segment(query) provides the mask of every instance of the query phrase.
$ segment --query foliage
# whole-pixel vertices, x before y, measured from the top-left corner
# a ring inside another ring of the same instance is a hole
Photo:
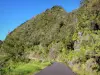
[[[84,71],[86,74],[84,75],[91,75],[92,72],[90,73],[87,72],[86,69],[87,66],[85,65],[87,61],[88,61],[91,59],[95,59],[97,66],[95,66],[96,70],[92,71],[95,72],[95,75],[98,75],[100,71],[100,62],[99,64],[100,58],[100,42],[99,44],[100,38],[100,0],[82,0],[80,8],[76,10],[69,13],[66,12],[62,7],[58,6],[54,6],[50,9],[48,9],[44,12],[29,20],[22,24],[18,27],[10,34],[8,35],[1,46],[0,51],[2,51],[4,55],[5,56],[1,55],[0,58],[1,60],[2,58],[2,63],[5,62],[6,62],[3,66],[3,67],[7,65],[9,62],[7,61],[11,60],[16,63],[22,62],[26,62],[29,60],[37,59],[38,60],[46,60],[61,61],[66,63],[71,62],[72,62],[73,66],[77,66],[75,67],[70,67],[74,70],[80,75],[82,75]],[[13,69],[13,74],[15,71],[19,71],[20,66],[24,66],[22,64],[18,64],[17,67],[18,68]],[[32,69],[34,70],[33,68],[29,67],[30,71],[24,71],[27,72],[32,72]],[[27,65],[26,63],[24,68],[21,68],[21,70],[28,66]],[[78,69],[79,67],[81,67],[79,72]],[[38,70],[39,69],[34,69],[36,70]],[[8,68],[6,67],[5,67],[6,69]]]
[[[8,66],[7,66],[2,69],[2,73],[0,74],[5,75],[24,75],[22,74],[27,75],[32,75],[44,68],[49,65],[50,65],[50,62],[46,62],[45,60],[45,62],[35,61],[31,61],[28,63],[23,62],[15,63],[13,61],[9,61],[9,62]]]

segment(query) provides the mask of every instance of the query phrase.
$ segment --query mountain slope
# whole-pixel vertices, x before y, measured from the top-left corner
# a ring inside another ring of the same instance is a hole
[[[58,43],[62,41],[70,41],[71,37],[74,32],[75,28],[75,23],[77,23],[72,20],[75,18],[76,18],[74,14],[72,15],[70,15],[71,13],[70,14],[65,12],[60,6],[55,6],[51,8],[52,9],[47,10],[41,14],[36,16],[36,17],[26,22],[13,31],[11,34],[9,34],[4,42],[3,47],[2,45],[2,49],[6,52],[10,54],[15,58],[13,59],[17,58],[16,56],[20,55],[18,56],[23,56],[24,52],[34,49],[33,47],[36,46],[42,46],[44,48],[48,48],[52,42]],[[42,54],[42,51],[41,50],[37,51],[39,50],[36,51],[37,55],[40,53]],[[46,54],[48,54],[49,49],[47,49],[44,51],[48,53]],[[35,53],[35,50],[34,51]]]
[[[72,69],[80,75],[91,75],[91,74],[95,75],[99,75],[100,73],[100,42],[99,44],[100,38],[100,14],[100,0],[82,0],[80,8],[76,10],[69,13],[66,12],[63,8],[59,6],[55,6],[50,9],[48,9],[44,12],[29,20],[18,27],[7,36],[2,45],[0,50],[5,54],[5,58],[7,59],[6,63],[8,63],[10,59],[11,60],[14,62],[20,62],[24,61],[25,62],[31,60],[36,59],[44,61],[44,60],[55,61],[61,61],[68,64]]]

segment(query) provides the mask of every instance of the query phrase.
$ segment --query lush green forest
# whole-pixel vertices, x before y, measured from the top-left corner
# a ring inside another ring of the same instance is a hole
[[[45,67],[51,64],[51,62],[56,61],[65,63],[75,72],[79,75],[100,75],[100,0],[81,0],[80,4],[80,8],[77,9],[69,13],[64,10],[61,6],[54,6],[50,9],[48,9],[44,12],[29,20],[25,22],[18,27],[13,31],[7,35],[6,39],[2,42],[1,40],[0,43],[0,71],[1,75],[30,75],[35,73],[39,71]]]

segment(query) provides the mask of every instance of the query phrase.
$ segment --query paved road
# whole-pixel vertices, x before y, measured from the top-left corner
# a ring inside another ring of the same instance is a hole
[[[73,73],[71,69],[62,63],[61,63],[56,62],[51,65],[52,66],[47,67],[39,72],[40,73],[34,74],[37,75],[75,75],[77,74]]]

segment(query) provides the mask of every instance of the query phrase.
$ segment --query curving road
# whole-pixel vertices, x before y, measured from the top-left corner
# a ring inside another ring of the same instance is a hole
[[[76,75],[71,69],[64,64],[62,63],[60,63],[56,62],[51,65],[52,66],[47,67],[39,72],[40,73],[34,74],[37,75]]]

